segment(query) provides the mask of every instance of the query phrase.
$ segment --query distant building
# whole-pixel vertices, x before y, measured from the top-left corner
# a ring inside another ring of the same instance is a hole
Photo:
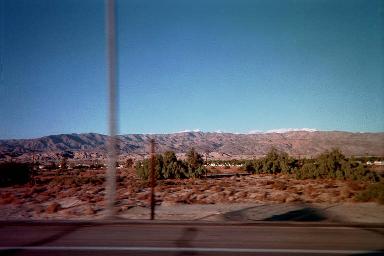
[[[368,165],[371,165],[384,166],[384,161],[377,161],[371,162],[373,161],[369,161],[365,163]]]

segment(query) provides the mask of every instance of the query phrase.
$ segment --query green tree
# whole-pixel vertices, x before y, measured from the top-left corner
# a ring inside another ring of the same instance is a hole
[[[304,163],[304,165],[296,170],[296,177],[301,179],[314,178],[330,178],[355,180],[370,181],[378,181],[379,179],[377,174],[368,170],[364,165],[352,159],[348,159],[337,149],[333,149],[333,150],[325,152],[319,156],[311,162]]]
[[[188,163],[184,161],[178,160],[175,153],[171,151],[167,151],[162,155],[158,154],[155,158],[155,168],[156,174],[158,179],[188,178],[200,177],[207,171],[202,164],[202,159],[200,155],[200,159],[195,153],[190,155],[197,158],[190,162],[195,164],[193,165]],[[138,175],[141,179],[148,179],[150,172],[150,159],[144,159],[146,160],[136,162],[136,171]]]
[[[187,174],[186,169],[187,169],[182,161],[177,160],[176,154],[172,151],[168,151],[163,154],[163,159],[164,163],[163,164],[162,175],[165,179],[170,178],[183,178],[187,177]]]
[[[280,151],[273,147],[267,154],[266,156],[260,159],[256,159],[251,162],[246,163],[245,169],[249,172],[258,173],[266,173],[270,174],[285,173],[291,173],[293,169],[297,166],[297,161],[291,158],[287,153]]]
[[[192,168],[194,170],[203,165],[204,161],[201,155],[193,148],[192,148],[187,152],[186,157],[187,155],[187,162],[190,168]]]
[[[151,166],[151,159],[144,159],[146,160],[138,161],[136,164],[136,172],[139,177],[144,180],[148,180],[150,176]],[[158,179],[162,178],[161,175],[162,174],[163,160],[162,155],[157,154],[155,157],[154,162],[155,166],[154,171],[155,169],[155,177]]]

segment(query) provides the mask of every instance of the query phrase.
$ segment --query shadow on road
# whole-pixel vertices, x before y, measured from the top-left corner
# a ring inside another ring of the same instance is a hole
[[[272,216],[264,219],[266,221],[302,221],[300,222],[308,221],[312,221],[310,222],[317,221],[323,221],[327,219],[319,210],[309,207],[305,207],[305,208],[297,210],[291,211],[281,214]]]
[[[190,227],[183,229],[181,237],[175,242],[177,248],[192,248],[191,243],[195,238],[197,235],[197,233],[198,229],[193,227]],[[188,255],[196,255],[196,253],[192,251],[182,251],[178,253],[177,256]]]
[[[370,256],[377,255],[375,256],[380,255],[384,255],[384,250],[380,250],[378,251],[374,251],[370,253],[355,254],[353,255],[360,256]]]
[[[71,226],[63,226],[61,231],[47,237],[30,243],[24,244],[19,246],[23,247],[27,247],[44,245],[51,242],[55,241],[75,231],[81,227],[78,225],[75,225]],[[23,251],[22,249],[11,249],[9,250],[5,250],[0,252],[0,256],[5,256],[14,255],[19,253]]]
[[[297,209],[293,210],[284,212],[280,214],[276,214],[268,217],[260,218],[257,216],[262,212],[266,212],[266,205],[261,206],[257,206],[244,208],[239,210],[227,212],[223,214],[224,219],[230,221],[253,221],[257,220],[268,221],[294,221],[303,222],[307,221],[310,222],[322,221],[327,220],[327,216],[321,212],[322,210],[310,207],[304,204],[303,204]],[[272,207],[270,211],[275,211]]]

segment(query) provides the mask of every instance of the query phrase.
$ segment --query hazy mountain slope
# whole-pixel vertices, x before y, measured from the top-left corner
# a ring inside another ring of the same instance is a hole
[[[230,155],[264,155],[272,146],[282,150],[292,155],[316,155],[328,149],[337,148],[341,149],[346,155],[384,155],[384,133],[361,133],[339,132],[313,132],[298,131],[298,132],[246,134],[218,133],[191,132],[168,134],[147,135],[141,134],[132,134],[118,136],[121,153],[126,154],[144,154],[148,152],[148,142],[150,138],[155,138],[157,145],[157,151],[173,150],[178,153],[185,153],[189,148],[194,147],[201,152],[205,151],[229,154]],[[74,134],[52,135],[36,139],[18,140],[0,140],[0,155],[19,155],[24,153],[37,152],[89,151],[104,151],[106,147],[107,136],[93,133],[85,134]]]

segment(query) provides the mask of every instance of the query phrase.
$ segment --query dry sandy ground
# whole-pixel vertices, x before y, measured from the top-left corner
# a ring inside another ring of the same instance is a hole
[[[156,189],[156,218],[164,220],[238,221],[257,221],[261,220],[280,221],[316,221],[349,222],[384,223],[384,205],[379,205],[375,203],[358,203],[353,200],[355,195],[369,184],[334,180],[298,180],[286,175],[252,175],[239,177],[234,176],[216,179],[160,180]],[[104,170],[88,170],[90,171],[68,173],[60,176],[49,173],[37,177],[37,185],[29,185],[0,188],[0,219],[6,220],[15,219],[99,219],[104,217],[105,193],[103,181]],[[136,177],[133,170],[119,171],[118,178],[116,210],[119,217],[129,219],[149,219],[149,206],[150,190],[147,184]]]
[[[347,203],[329,204],[325,203],[315,204],[293,203],[265,204],[255,204],[243,203],[223,204],[223,203],[208,205],[194,205],[179,204],[171,206],[158,206],[156,209],[156,214],[155,218],[161,220],[192,220],[213,222],[232,221],[248,222],[259,221],[316,221],[342,223],[384,223],[384,206],[371,202],[369,203]],[[126,219],[148,219],[150,215],[150,209],[142,207],[135,207],[119,215]]]

